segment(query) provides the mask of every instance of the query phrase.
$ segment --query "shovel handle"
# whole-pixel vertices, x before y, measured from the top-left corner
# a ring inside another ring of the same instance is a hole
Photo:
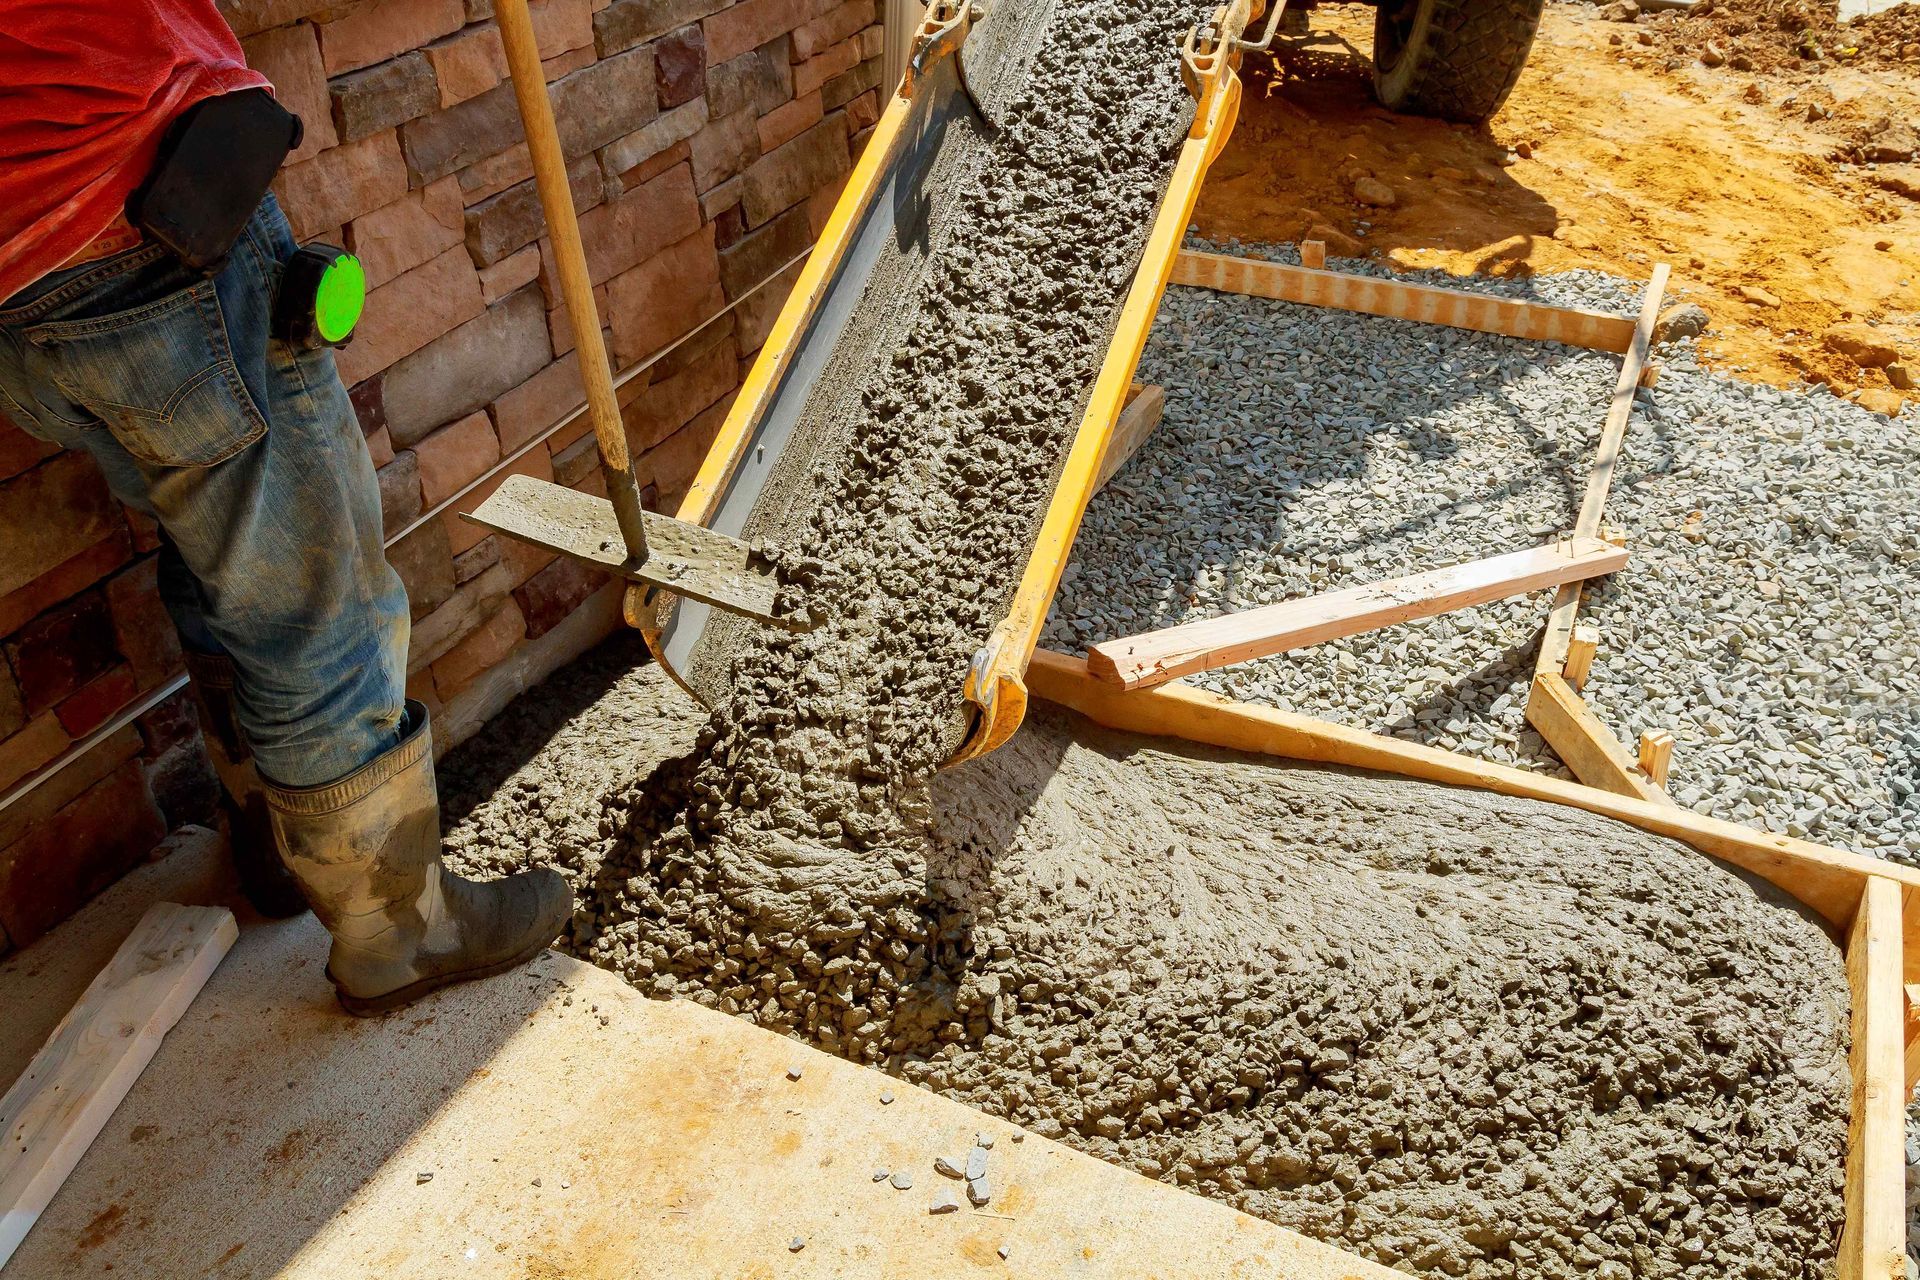
[[[496,0],[495,12],[524,129],[586,391],[587,405],[610,500],[631,562],[645,562],[648,550],[640,501],[601,328],[563,154],[526,0]]]

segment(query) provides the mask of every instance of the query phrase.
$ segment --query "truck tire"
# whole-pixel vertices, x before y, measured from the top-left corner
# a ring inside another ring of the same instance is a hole
[[[1381,0],[1376,13],[1374,42],[1375,92],[1380,102],[1391,110],[1434,116],[1461,123],[1480,124],[1490,118],[1508,96],[1522,71],[1540,21],[1545,0]]]

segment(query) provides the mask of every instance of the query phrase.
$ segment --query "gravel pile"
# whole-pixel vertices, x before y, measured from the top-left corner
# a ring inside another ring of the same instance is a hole
[[[1635,556],[1628,570],[1589,592],[1581,617],[1603,629],[1587,700],[1623,741],[1663,727],[1677,739],[1669,788],[1680,802],[1715,815],[1866,852],[1920,860],[1920,440],[1913,411],[1895,424],[1817,388],[1782,391],[1703,372],[1686,342],[1661,349],[1659,389],[1639,394],[1608,512]],[[1612,355],[1199,290],[1169,290],[1140,373],[1168,390],[1164,424],[1091,506],[1047,629],[1046,644],[1074,653],[1093,641],[1535,545],[1571,527],[1619,361]],[[1215,691],[1530,768],[1564,773],[1522,716],[1547,595],[1540,593],[1190,678]],[[1637,311],[1640,285],[1589,271],[1526,280],[1465,282],[1433,272],[1412,278],[1630,315]],[[1290,247],[1199,246],[1296,262]],[[1349,259],[1339,269],[1385,276],[1380,264]]]

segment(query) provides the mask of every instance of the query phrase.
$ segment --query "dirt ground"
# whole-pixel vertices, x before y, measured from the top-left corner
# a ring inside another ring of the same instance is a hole
[[[1247,98],[1235,133],[1205,186],[1195,220],[1203,235],[1258,240],[1328,239],[1331,254],[1371,252],[1400,265],[1497,274],[1589,268],[1644,278],[1657,260],[1674,267],[1669,298],[1702,304],[1713,321],[1702,348],[1716,367],[1777,385],[1821,380],[1886,413],[1920,393],[1897,388],[1920,354],[1920,173],[1910,121],[1920,117],[1920,9],[1910,5],[1840,29],[1799,7],[1782,17],[1780,0],[1734,0],[1702,14],[1652,13],[1622,23],[1587,5],[1550,3],[1529,66],[1505,107],[1484,130],[1390,115],[1369,97],[1372,9],[1344,4],[1310,11],[1311,35],[1270,57],[1249,57]],[[1361,205],[1352,188],[1366,174],[1393,188],[1391,207]]]

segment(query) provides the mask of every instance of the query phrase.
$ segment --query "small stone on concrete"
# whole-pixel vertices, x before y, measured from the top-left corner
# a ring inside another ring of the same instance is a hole
[[[883,1090],[879,1096],[879,1100],[882,1105],[891,1105],[894,1100],[894,1095],[890,1089]]]
[[[975,1144],[978,1148],[990,1151],[994,1145],[994,1139],[991,1135],[977,1132],[975,1136]]]
[[[968,1179],[966,1186],[969,1201],[975,1207],[985,1206],[991,1199],[990,1183],[986,1177],[982,1176]]]
[[[996,1250],[997,1256],[1004,1261],[1010,1257],[1010,1245],[1003,1243]]]
[[[876,1166],[873,1171],[872,1177],[872,1181],[876,1183],[887,1180],[890,1175],[890,1171],[886,1168],[881,1166]]]
[[[942,1188],[935,1195],[929,1209],[930,1214],[937,1215],[955,1212],[960,1208],[959,1200],[955,1192],[950,1188]]]
[[[805,1238],[797,1235],[790,1238],[787,1246],[790,1252],[796,1253],[804,1249],[806,1242]]]
[[[962,1167],[944,1155],[936,1157],[934,1164],[935,1170],[943,1176],[957,1180],[966,1177]]]
[[[791,1081],[799,1081],[802,1077],[803,1069],[800,1065],[796,1064],[789,1067],[786,1072],[786,1077]]]
[[[914,1184],[912,1176],[910,1172],[903,1170],[894,1172],[891,1176],[891,1184],[895,1189],[904,1191],[912,1188]]]
[[[419,1171],[416,1175],[416,1185],[424,1184],[431,1181],[435,1175],[432,1171]]]
[[[972,1180],[984,1178],[986,1173],[988,1160],[988,1152],[984,1149],[977,1146],[970,1151],[967,1159],[965,1175],[967,1179]]]

